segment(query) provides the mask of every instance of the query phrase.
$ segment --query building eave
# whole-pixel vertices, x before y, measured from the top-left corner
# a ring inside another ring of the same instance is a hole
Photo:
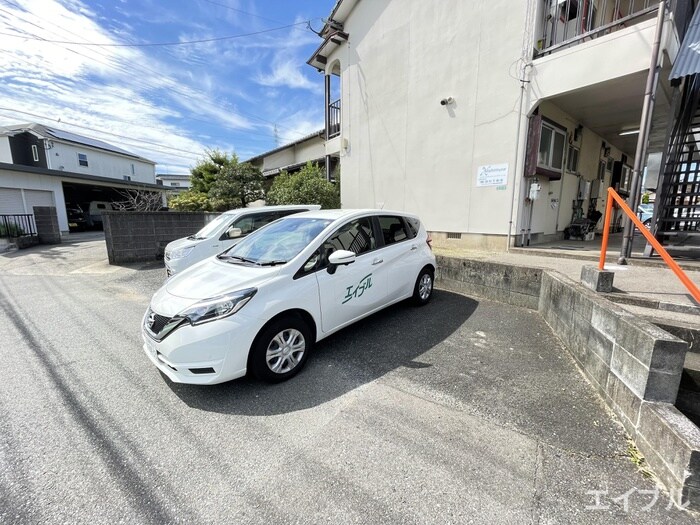
[[[136,189],[145,189],[163,191],[164,187],[160,185],[135,181],[129,181],[105,177],[45,168],[5,163],[0,163],[0,172],[9,171],[62,178],[63,179],[72,179],[80,181],[97,182],[125,188]]]
[[[323,128],[322,130],[316,131],[293,142],[284,145],[274,149],[260,154],[250,158],[244,162],[248,163],[252,163],[262,159],[268,156],[292,147],[293,147],[317,137],[323,138],[325,131]]]

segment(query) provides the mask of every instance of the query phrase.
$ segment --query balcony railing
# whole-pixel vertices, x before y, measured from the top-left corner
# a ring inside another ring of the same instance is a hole
[[[575,44],[611,33],[655,16],[659,5],[659,0],[543,0],[544,4],[541,22],[541,33],[536,43],[537,47],[536,56],[542,56]],[[681,40],[684,35],[693,13],[695,0],[668,0],[667,4],[674,16],[674,20]]]
[[[339,135],[340,133],[340,116],[341,118],[340,100],[336,100],[329,105],[328,112],[328,121],[327,138],[329,139]]]

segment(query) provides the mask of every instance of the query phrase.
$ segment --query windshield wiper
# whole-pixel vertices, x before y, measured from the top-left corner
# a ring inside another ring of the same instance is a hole
[[[192,235],[186,238],[189,240],[202,240],[206,239],[206,237],[194,235]]]
[[[253,260],[238,256],[234,255],[221,254],[216,257],[220,259],[220,260],[233,259],[246,263],[258,264],[257,263],[257,262]]]
[[[257,265],[262,266],[272,266],[286,264],[287,262],[288,261],[280,260],[271,260],[273,261],[260,262],[256,263]]]

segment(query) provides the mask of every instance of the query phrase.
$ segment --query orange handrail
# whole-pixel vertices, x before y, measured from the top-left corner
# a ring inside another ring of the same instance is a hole
[[[614,189],[611,186],[608,190],[608,200],[606,206],[604,228],[599,265],[600,270],[604,269],[609,233],[613,199],[641,232],[654,249],[659,254],[669,267],[685,286],[696,301],[700,304],[700,290],[678,265],[675,261],[659,243],[647,228],[643,224],[636,215]]]

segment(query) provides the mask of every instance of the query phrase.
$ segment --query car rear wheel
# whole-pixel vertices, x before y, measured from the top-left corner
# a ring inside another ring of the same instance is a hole
[[[421,270],[414,287],[414,291],[412,299],[414,303],[419,306],[423,306],[429,302],[432,296],[434,280],[434,272],[430,267],[426,267]]]
[[[254,342],[249,359],[249,369],[256,378],[269,382],[281,382],[294,376],[303,368],[312,345],[312,339],[311,332],[305,322],[299,317],[291,315],[275,320],[262,330]]]

